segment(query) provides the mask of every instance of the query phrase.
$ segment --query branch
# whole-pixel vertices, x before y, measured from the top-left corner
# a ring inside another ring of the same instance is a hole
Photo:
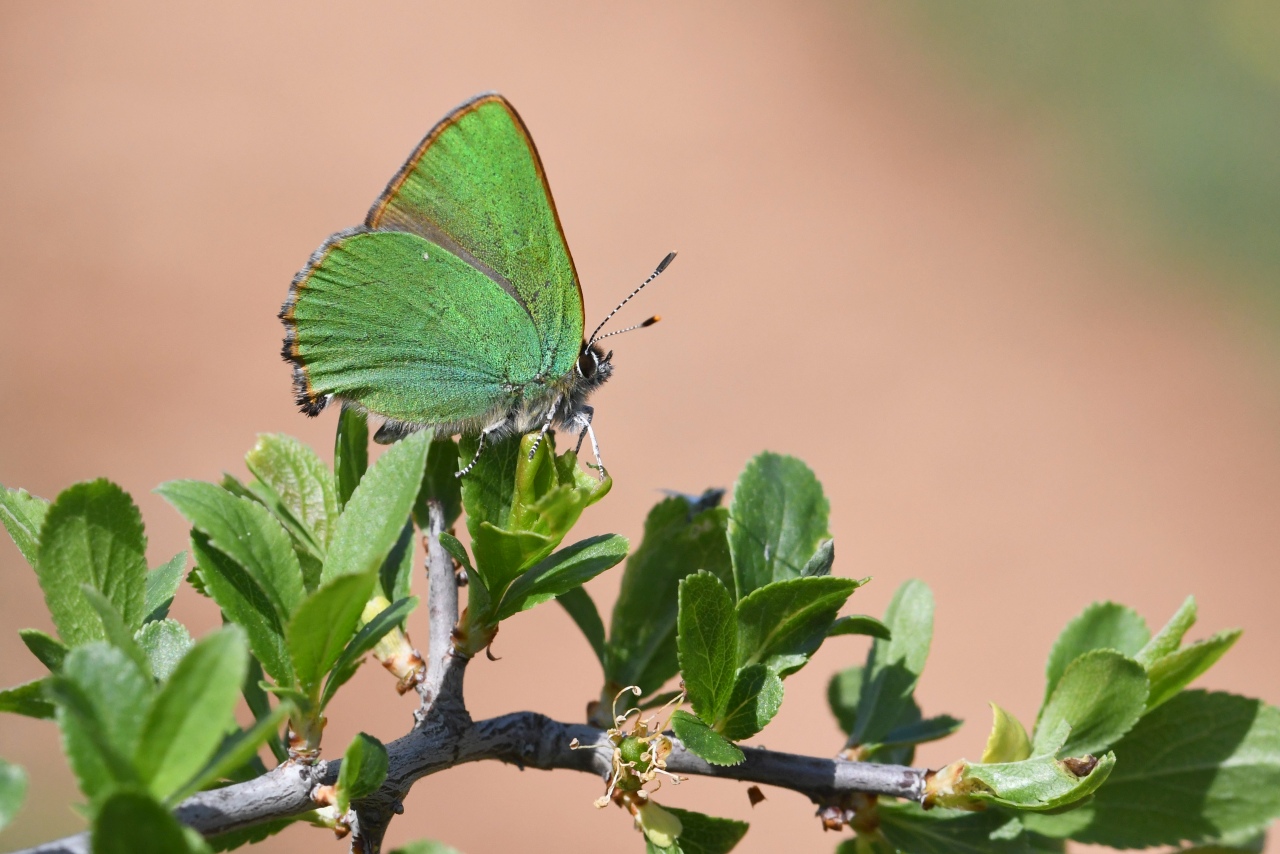
[[[418,728],[388,745],[389,774],[381,790],[366,802],[393,811],[417,779],[472,761],[493,760],[544,770],[567,769],[592,773],[603,778],[610,769],[613,746],[604,731],[591,726],[562,723],[533,712],[518,712],[466,725],[456,738],[440,737],[447,731],[442,727]],[[760,748],[742,747],[746,760],[737,766],[714,766],[705,762],[672,736],[673,751],[667,759],[668,770],[682,775],[704,776],[758,783],[796,791],[816,801],[858,792],[919,800],[924,793],[925,769],[790,754]],[[195,795],[179,806],[175,813],[179,820],[209,837],[270,820],[301,815],[317,806],[309,796],[315,785],[336,783],[340,760],[305,767],[285,764],[254,780]],[[88,854],[88,834],[82,834],[33,848],[19,854]],[[568,746],[575,737],[581,746],[575,750]]]

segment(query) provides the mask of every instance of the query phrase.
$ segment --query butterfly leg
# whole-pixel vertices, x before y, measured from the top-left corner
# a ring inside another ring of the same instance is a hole
[[[455,477],[460,478],[466,475],[474,468],[478,461],[485,445],[487,436],[502,426],[503,422],[499,422],[481,431],[476,451],[471,461],[462,469],[455,474]]]
[[[550,428],[556,411],[563,399],[563,395],[559,395],[552,404],[545,421],[528,455],[529,460],[533,459],[543,439]]]
[[[594,413],[593,407],[582,405],[579,420],[583,424],[583,428],[579,435],[578,441],[575,451],[575,455],[579,452],[585,437],[589,437],[599,472],[600,479],[603,480],[606,474],[605,469],[601,460],[599,446],[592,427],[592,420]]]

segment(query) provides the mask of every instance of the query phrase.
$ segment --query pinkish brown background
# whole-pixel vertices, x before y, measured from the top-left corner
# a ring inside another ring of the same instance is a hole
[[[285,431],[330,451],[334,414],[308,421],[294,409],[275,315],[293,273],[327,234],[355,223],[420,136],[453,105],[483,89],[499,89],[519,107],[539,143],[595,321],[671,248],[681,256],[631,317],[659,311],[663,324],[616,342],[616,377],[596,398],[599,434],[616,487],[580,529],[636,536],[658,490],[730,485],[746,458],[764,448],[798,455],[813,465],[829,492],[840,574],[875,578],[853,598],[856,610],[879,614],[900,581],[917,576],[932,585],[939,606],[932,656],[918,695],[927,714],[951,712],[970,722],[957,736],[920,751],[927,764],[981,753],[993,699],[1029,722],[1042,692],[1042,665],[1059,627],[1095,598],[1129,602],[1158,626],[1189,592],[1202,606],[1195,637],[1236,625],[1245,637],[1202,684],[1279,701],[1280,399],[1273,319],[1264,299],[1222,284],[1235,272],[1158,248],[1141,223],[1150,210],[1072,188],[1107,182],[1067,149],[1056,120],[1009,109],[961,76],[937,44],[882,6],[811,3],[630,4],[222,3],[5,4],[0,28],[0,481],[50,497],[74,481],[107,475],[133,493],[145,513],[153,565],[185,547],[185,524],[150,489],[167,479],[236,473],[257,432]],[[590,806],[601,787],[594,777],[479,764],[422,781],[391,830],[392,843],[430,835],[468,852],[641,850],[626,815]],[[504,623],[495,662],[477,661],[468,674],[468,704],[476,717],[525,708],[576,720],[598,687],[598,666],[562,611],[549,605]],[[6,851],[82,828],[52,723],[0,719],[0,755],[30,769],[29,803],[0,841]],[[743,784],[698,780],[664,793],[667,803],[752,821],[742,852],[833,851],[804,798],[774,789],[752,810]],[[823,698],[828,674],[862,659],[864,642],[840,637],[787,685],[787,703],[760,742],[784,750],[832,755],[842,742]],[[0,684],[40,675],[15,630],[51,627],[33,574],[7,541],[0,545]],[[366,667],[334,707],[327,742],[332,753],[360,728],[388,741],[409,729],[411,707],[378,668]],[[268,852],[345,851],[322,831],[298,826],[260,847]],[[217,621],[212,605],[184,589],[175,612],[201,633]],[[617,593],[616,572],[589,585],[606,610]],[[410,622],[425,641],[422,612]]]

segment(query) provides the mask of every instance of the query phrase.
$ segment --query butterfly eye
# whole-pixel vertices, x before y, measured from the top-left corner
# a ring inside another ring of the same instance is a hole
[[[590,379],[595,375],[598,365],[596,355],[589,349],[582,352],[577,362],[577,372],[585,379]]]

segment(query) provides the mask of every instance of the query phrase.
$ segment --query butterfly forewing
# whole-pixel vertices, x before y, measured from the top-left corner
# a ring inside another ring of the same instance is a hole
[[[512,404],[517,389],[532,381],[542,367],[542,345],[526,311],[489,277],[444,248],[414,233],[358,231],[333,237],[296,281],[282,316],[292,332],[285,353],[300,367],[303,395],[314,402],[330,394],[357,402],[379,415],[414,423],[467,424]]]
[[[527,312],[537,330],[541,346],[539,373],[552,380],[568,375],[578,356],[584,325],[581,290],[536,149],[517,113],[500,95],[483,95],[459,107],[431,131],[372,208],[365,224],[372,229],[391,229],[413,232],[446,246],[497,282]]]

